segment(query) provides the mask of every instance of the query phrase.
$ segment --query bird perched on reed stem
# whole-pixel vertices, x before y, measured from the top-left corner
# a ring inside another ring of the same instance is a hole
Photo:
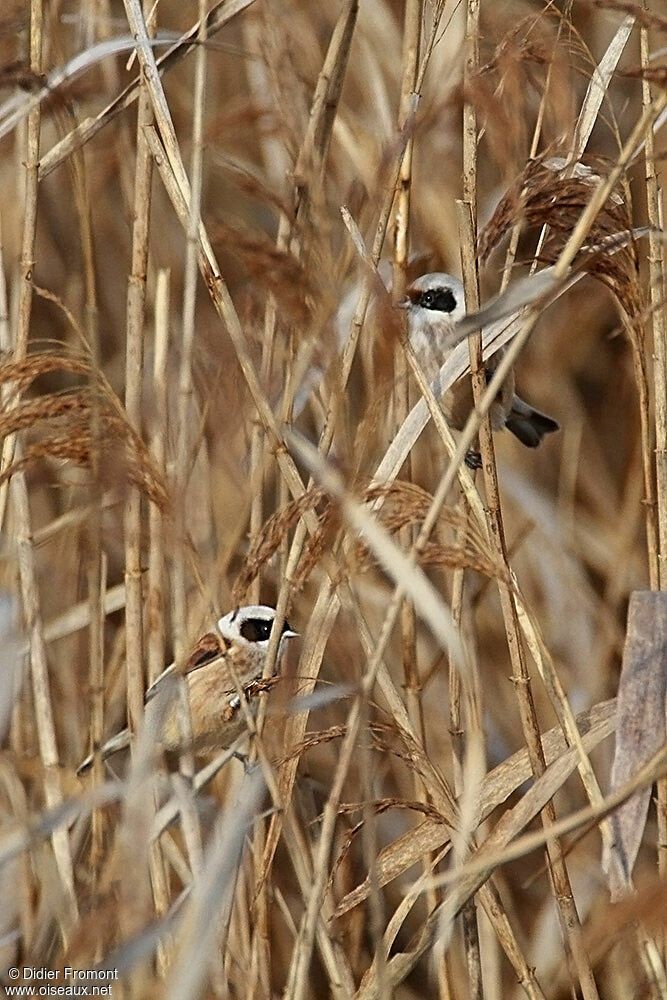
[[[213,629],[199,639],[182,667],[172,663],[145,692],[147,709],[158,694],[181,676],[187,684],[192,729],[193,745],[185,748],[197,753],[229,747],[244,731],[246,724],[241,695],[245,697],[252,712],[257,708],[260,692],[269,688],[273,679],[261,680],[276,610],[267,606],[246,606],[237,609],[220,618]],[[125,728],[106,742],[79,765],[77,772],[79,776],[89,770],[98,755],[103,761],[130,746],[130,731]],[[177,751],[180,747],[179,729],[175,702],[173,698],[161,730],[161,745],[165,751]],[[283,627],[276,661],[278,665],[285,648],[285,641],[298,634],[285,622]]]
[[[421,366],[428,377],[433,377],[451,351],[450,340],[453,325],[467,314],[463,283],[456,277],[446,273],[429,273],[419,277],[408,286],[405,299],[399,305],[406,310],[409,342]],[[515,393],[514,373],[510,370],[489,410],[491,426],[495,430],[509,429],[526,447],[534,448],[539,445],[545,434],[557,431],[560,427],[555,420],[531,406]],[[449,422],[454,429],[462,430],[473,407],[472,387],[468,378],[460,378],[446,394],[444,403]],[[485,362],[486,377],[489,382],[504,353],[502,349]]]

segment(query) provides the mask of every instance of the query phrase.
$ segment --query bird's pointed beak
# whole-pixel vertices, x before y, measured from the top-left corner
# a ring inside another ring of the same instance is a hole
[[[289,628],[287,628],[283,633],[283,637],[288,638],[297,637],[301,634]]]

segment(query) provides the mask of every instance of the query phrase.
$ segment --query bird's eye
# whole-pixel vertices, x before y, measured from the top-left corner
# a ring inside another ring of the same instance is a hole
[[[242,623],[240,629],[240,633],[243,638],[250,642],[259,642],[268,639],[270,636],[272,625],[272,621],[263,619],[251,618]]]
[[[421,294],[420,304],[425,308],[444,313],[450,313],[454,311],[457,305],[457,300],[451,288],[445,286],[427,290]]]

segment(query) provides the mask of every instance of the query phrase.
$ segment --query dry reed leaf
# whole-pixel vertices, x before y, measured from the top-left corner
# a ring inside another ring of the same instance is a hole
[[[70,82],[80,74],[95,66],[101,61],[117,54],[130,51],[137,45],[132,36],[126,35],[95,44],[77,55],[38,81],[41,85],[30,94],[17,94],[0,105],[0,138],[12,131],[33,109],[65,84]],[[153,39],[151,44],[158,45],[163,44]]]
[[[627,630],[617,702],[618,710],[616,746],[611,777],[611,791],[617,791],[650,759],[667,738],[667,594],[661,591],[636,592],[631,595],[627,620]],[[604,852],[603,867],[607,874],[612,901],[616,901],[628,892],[646,821],[651,789],[647,787],[638,792],[615,811],[611,818],[614,835],[613,849]]]
[[[18,822],[0,836],[0,868],[23,852],[51,836],[57,830],[70,827],[77,819],[88,816],[95,810],[107,804],[123,801],[125,793],[124,785],[117,781],[109,781],[66,801],[61,805],[48,809],[44,809],[26,818],[25,822]]]
[[[349,697],[357,692],[357,686],[346,683],[334,683],[332,684],[321,684],[320,689],[306,695],[297,695],[289,702],[288,711],[290,715],[296,715],[302,712],[311,713]],[[294,679],[299,680],[298,676]]]
[[[599,63],[593,70],[577,121],[571,151],[568,155],[568,163],[578,163],[584,152],[598,116],[609,85],[634,26],[635,16],[629,14],[619,26]]]

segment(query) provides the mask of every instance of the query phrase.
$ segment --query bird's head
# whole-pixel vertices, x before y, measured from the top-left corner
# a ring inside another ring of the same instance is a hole
[[[256,606],[239,607],[218,620],[218,629],[223,638],[241,645],[264,651],[268,650],[269,640],[276,613],[274,608],[264,605]],[[282,630],[280,647],[282,651],[284,640],[298,635],[285,620]]]

